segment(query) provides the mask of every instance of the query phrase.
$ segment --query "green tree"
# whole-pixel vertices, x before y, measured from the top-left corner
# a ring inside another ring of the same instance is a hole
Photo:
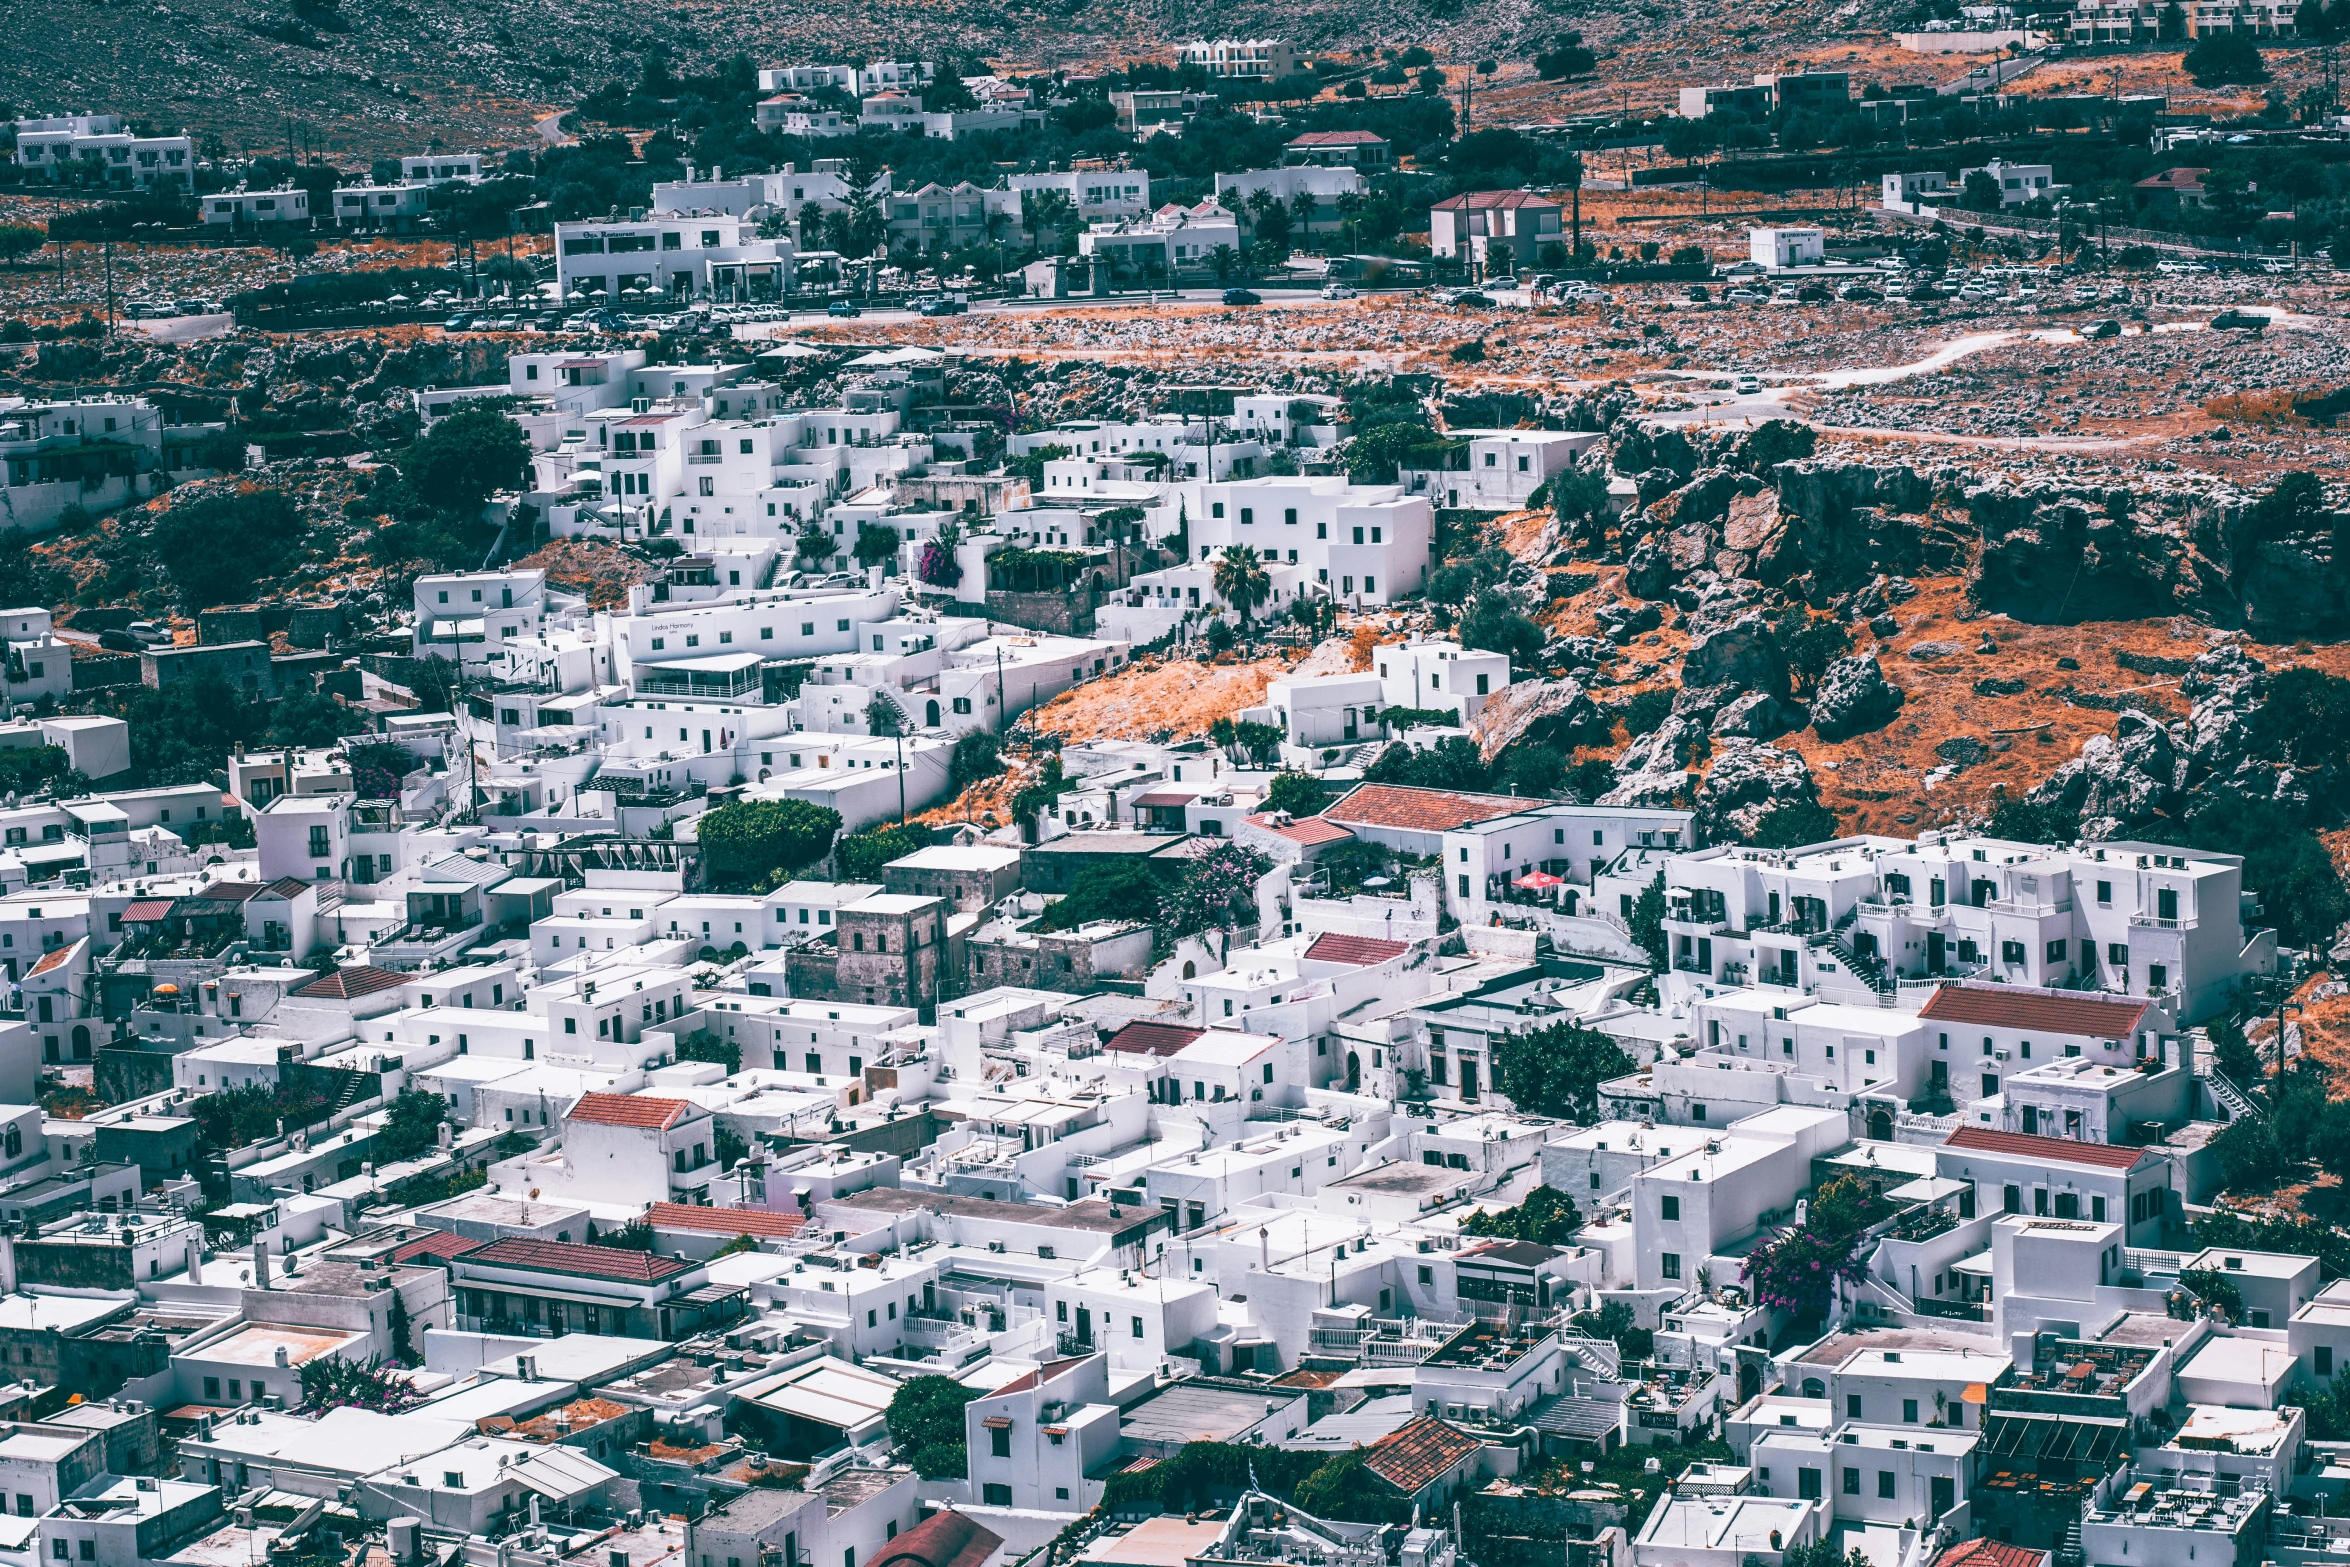
[[[962,1479],[968,1474],[964,1407],[981,1392],[946,1376],[924,1375],[910,1378],[895,1391],[884,1419],[898,1450],[925,1480]]]
[[[530,446],[520,427],[500,412],[468,408],[436,423],[398,459],[398,471],[407,488],[428,506],[458,515],[475,516],[493,493],[522,487],[530,471]]]
[[[764,893],[796,873],[825,859],[842,825],[838,811],[797,800],[767,801],[741,800],[702,814],[697,823],[697,840],[701,848],[704,870],[713,888]]]
[[[322,1356],[303,1363],[298,1373],[305,1406],[320,1412],[340,1407],[358,1408],[381,1414],[395,1414],[412,1407],[421,1400],[407,1376],[377,1359],[361,1361]]]
[[[1363,773],[1366,782],[1403,784],[1418,787],[1476,792],[1491,788],[1491,773],[1475,742],[1463,736],[1450,736],[1427,748],[1417,750],[1401,743],[1388,745]]]
[[[2187,841],[2206,848],[2243,856],[2243,887],[2257,893],[2268,918],[2274,920],[2280,943],[2303,948],[2325,942],[2350,914],[2350,893],[2327,845],[2300,823],[2290,812],[2272,802],[2222,798],[2195,812],[2188,820]]]
[[[698,1029],[678,1040],[678,1060],[722,1065],[730,1076],[741,1069],[741,1047],[739,1041],[722,1037],[706,1029]],[[727,1162],[721,1153],[721,1164]],[[718,1129],[725,1136],[725,1128]]]
[[[1423,424],[1408,421],[1378,425],[1350,439],[1343,448],[1350,480],[1358,484],[1395,483],[1399,465],[1417,448],[1435,443],[1437,437]]]
[[[838,848],[840,870],[844,880],[859,883],[879,881],[883,865],[929,846],[929,834],[926,829],[908,824],[891,824],[877,827],[841,839]]]
[[[1328,800],[1328,794],[1320,780],[1309,774],[1289,771],[1276,774],[1268,784],[1263,803],[1266,810],[1287,812],[1296,817],[1317,816]]]
[[[957,738],[950,756],[949,769],[950,788],[958,794],[975,782],[1000,774],[1004,769],[1001,759],[1001,742],[997,736],[987,730],[972,730]]]
[[[1745,841],[1755,847],[1772,848],[1791,848],[1836,838],[1839,834],[1839,824],[1833,811],[1815,801],[1780,801],[1761,817],[1752,833]]]
[[[1160,903],[1165,936],[1174,937],[1205,929],[1251,926],[1256,923],[1256,888],[1272,867],[1267,856],[1226,839],[1195,856],[1188,864],[1178,882],[1162,896]]]
[[[215,489],[173,505],[154,523],[149,539],[154,558],[169,575],[186,607],[196,609],[249,599],[256,585],[282,568],[306,532],[306,522],[295,501],[281,490],[264,488],[247,491]]]
[[[1545,1184],[1537,1185],[1516,1207],[1490,1212],[1479,1208],[1460,1224],[1463,1233],[1519,1240],[1546,1246],[1564,1246],[1582,1226],[1582,1218],[1571,1196]]]
[[[1519,1111],[1591,1123],[1598,1115],[1596,1092],[1599,1083],[1632,1072],[1635,1064],[1611,1036],[1569,1020],[1526,1033],[1493,1036],[1493,1057],[1496,1090],[1506,1094]]]
[[[2204,34],[2185,55],[2181,66],[2198,86],[2244,85],[2265,81],[2269,74],[2259,49],[2250,37],[2229,30]]]
[[[1234,609],[1244,624],[1250,621],[1255,610],[1265,602],[1271,591],[1270,576],[1256,550],[1249,545],[1230,545],[1223,550],[1212,570],[1212,584],[1217,594]]]
[[[0,264],[12,265],[37,252],[46,244],[46,234],[40,229],[27,224],[8,223],[0,225]]]
[[[1831,665],[1850,650],[1851,635],[1847,626],[1831,617],[1806,615],[1793,628],[1782,623],[1778,637],[1800,690],[1816,689],[1817,683]]]
[[[2256,1117],[2247,1116],[2234,1121],[2209,1145],[2219,1164],[2223,1185],[2230,1191],[2246,1195],[2261,1195],[2271,1190],[2288,1168],[2269,1123]]]
[[[895,529],[881,524],[862,522],[859,528],[853,551],[855,559],[866,568],[885,564],[897,558],[902,541]]]
[[[447,1106],[440,1094],[404,1087],[387,1110],[385,1123],[372,1140],[375,1163],[382,1164],[413,1158],[437,1145],[439,1129],[447,1121]]]
[[[2250,1043],[2240,1022],[2231,1015],[2222,1015],[2209,1022],[2207,1030],[2214,1052],[2213,1062],[2219,1071],[2242,1088],[2251,1089],[2259,1087],[2265,1074],[2258,1052]]]
[[[1653,967],[1661,972],[1668,967],[1668,945],[1662,922],[1665,913],[1664,878],[1662,870],[1637,899],[1629,926],[1634,941],[1648,954]]]
[[[1960,205],[1968,210],[1982,212],[1997,212],[2002,204],[2002,191],[1998,178],[1980,169],[1968,172],[1961,188]]]
[[[1332,1456],[1299,1482],[1293,1495],[1298,1508],[1315,1517],[1354,1523],[1383,1524],[1408,1524],[1412,1515],[1412,1504],[1367,1468],[1368,1449],[1359,1447]]]
[[[1537,665],[1547,638],[1541,628],[1521,613],[1507,595],[1493,588],[1480,593],[1459,626],[1463,646],[1502,653],[1509,657],[1514,669],[1524,669]]]
[[[1163,885],[1158,874],[1145,865],[1123,858],[1088,868],[1077,875],[1068,894],[1048,904],[1033,928],[1045,931],[1066,930],[1101,921],[1157,922]]]

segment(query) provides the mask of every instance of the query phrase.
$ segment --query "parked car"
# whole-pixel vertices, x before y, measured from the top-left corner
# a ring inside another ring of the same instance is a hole
[[[2210,323],[2211,329],[2227,331],[2244,331],[2256,336],[2263,334],[2270,323],[2270,317],[2262,314],[2231,308],[2215,316]]]
[[[2176,276],[2208,273],[2211,269],[2205,264],[2188,261],[2164,261],[2157,264],[2158,274]]]
[[[1450,302],[1457,308],[1490,308],[1494,303],[1490,296],[1477,290],[1462,290]]]
[[[1749,374],[1740,376],[1733,387],[1737,395],[1755,395],[1763,392],[1763,384],[1757,376]]]
[[[968,306],[964,301],[947,296],[923,301],[918,308],[918,314],[927,317],[944,317],[968,313]]]
[[[1833,296],[1823,284],[1809,284],[1797,290],[1795,296],[1799,302],[1810,303],[1822,303],[1829,302]]]
[[[1320,297],[1325,300],[1344,300],[1357,298],[1357,290],[1345,284],[1332,282],[1325,285],[1321,291]]]
[[[1699,304],[1710,302],[1711,296],[1709,291],[1705,285],[1692,283],[1688,286],[1686,297],[1689,302]]]
[[[2109,319],[2096,322],[2083,329],[2081,334],[2084,340],[2099,341],[2118,337],[2123,334],[2119,322]]]
[[[443,324],[444,330],[455,332],[471,330],[473,323],[473,317],[469,314],[458,314],[447,319]]]
[[[145,646],[170,646],[173,640],[171,634],[148,621],[132,621],[125,629],[127,634]]]
[[[1769,296],[1758,290],[1747,288],[1736,288],[1726,293],[1724,297],[1727,302],[1735,304],[1750,304],[1764,302]]]
[[[832,300],[827,307],[827,315],[831,317],[852,318],[861,316],[862,312],[860,305],[848,300]]]
[[[1254,306],[1262,303],[1261,296],[1245,288],[1228,288],[1221,294],[1221,303],[1228,306]]]
[[[146,646],[123,630],[109,629],[99,632],[97,640],[101,648],[124,653],[138,653]]]
[[[1858,284],[1846,284],[1839,289],[1837,297],[1846,302],[1870,304],[1883,302],[1886,296],[1877,290]]]

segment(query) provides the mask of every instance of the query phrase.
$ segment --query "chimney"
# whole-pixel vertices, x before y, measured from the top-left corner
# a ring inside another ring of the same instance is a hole
[[[0,1230],[0,1293],[11,1294],[16,1293],[18,1282],[17,1260],[15,1254],[15,1235],[12,1227],[6,1230]]]
[[[202,1285],[203,1238],[200,1230],[189,1235],[187,1239],[186,1260],[187,1282],[192,1285]]]
[[[251,1250],[254,1288],[269,1289],[270,1275],[268,1242],[264,1239],[256,1239]]]
[[[275,1364],[282,1369],[290,1369],[290,1356],[287,1347],[282,1343],[276,1346],[274,1354]]]

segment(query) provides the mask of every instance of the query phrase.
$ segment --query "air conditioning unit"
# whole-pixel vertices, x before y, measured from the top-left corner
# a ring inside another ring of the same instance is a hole
[[[1994,1056],[1995,1061],[2003,1062],[2009,1059],[2009,1052],[2003,1049],[1995,1051]]]
[[[993,1253],[1003,1253],[1006,1249],[1005,1243],[999,1240],[988,1242],[988,1250]]]

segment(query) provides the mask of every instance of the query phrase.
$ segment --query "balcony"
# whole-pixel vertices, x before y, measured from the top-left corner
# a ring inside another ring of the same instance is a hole
[[[2191,930],[2199,927],[2198,917],[2170,918],[2141,914],[2134,914],[2128,917],[2128,925],[2133,928],[2168,930]]]
[[[1994,899],[1978,906],[1986,908],[1993,912],[2040,917],[2070,913],[2074,906],[2071,899],[2049,902],[2020,899]]]

